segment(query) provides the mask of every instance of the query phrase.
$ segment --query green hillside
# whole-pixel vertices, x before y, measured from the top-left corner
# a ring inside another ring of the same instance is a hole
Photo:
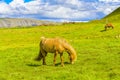
[[[120,20],[118,19],[120,16],[117,12],[118,12],[118,9],[116,13],[116,11],[101,20],[98,20],[85,23],[74,23],[54,25],[50,25],[46,26],[42,25],[42,26],[29,27],[9,28],[0,28],[0,80],[120,80]],[[53,66],[53,59],[54,55],[50,53],[47,55],[46,60],[47,65],[42,65],[42,61],[37,62],[33,59],[38,55],[39,49],[40,36],[49,37],[56,37],[65,38],[75,49],[77,53],[77,61],[73,64],[69,64],[68,55],[65,51],[64,54],[64,58],[65,66],[61,67],[60,63],[60,59],[59,54],[57,57],[56,66]],[[115,27],[114,29],[108,29],[106,32],[104,29],[106,19],[110,21]]]
[[[42,26],[26,28],[20,28],[0,29],[0,80],[120,80],[120,31],[119,23],[115,23],[113,24],[117,27],[114,29],[110,29],[106,31],[104,31],[104,24],[102,23],[98,23],[91,22],[87,23],[81,23],[69,24],[49,26]],[[53,67],[53,54],[48,54],[46,58],[47,65],[42,65],[41,61],[37,62],[33,59],[38,55],[40,38],[41,36],[50,37],[61,37],[66,39],[75,49],[77,53],[77,60],[74,65],[70,64],[69,65],[68,55],[65,51],[64,56],[64,58],[65,66],[61,68],[59,54],[57,57],[57,65]]]
[[[113,11],[113,12],[103,18],[108,18],[113,16],[120,15],[120,7],[118,7],[118,8]]]
[[[120,7],[118,8],[108,15],[106,16],[102,19],[103,21],[112,22],[120,22]]]

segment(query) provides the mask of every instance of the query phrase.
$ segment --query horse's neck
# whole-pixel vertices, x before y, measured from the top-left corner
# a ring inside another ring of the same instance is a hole
[[[74,50],[71,45],[70,45],[66,43],[65,46],[64,46],[66,51],[70,54],[71,54],[75,51]]]

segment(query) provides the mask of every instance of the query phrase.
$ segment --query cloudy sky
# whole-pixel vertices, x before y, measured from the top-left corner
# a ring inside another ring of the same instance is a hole
[[[117,8],[120,7],[120,0],[0,0],[0,18],[7,18],[5,17],[12,18],[31,18],[44,20],[59,21],[87,21],[95,19],[99,19],[103,17],[111,12]]]

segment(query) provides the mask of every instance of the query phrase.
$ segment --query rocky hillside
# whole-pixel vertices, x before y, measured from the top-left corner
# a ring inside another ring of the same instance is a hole
[[[16,18],[0,18],[0,27],[21,27],[34,26],[46,25],[55,24],[53,22],[45,21],[38,20],[30,19],[24,19],[18,18],[20,19]]]

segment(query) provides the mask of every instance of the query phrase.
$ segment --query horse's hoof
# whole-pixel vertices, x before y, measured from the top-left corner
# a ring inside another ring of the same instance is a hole
[[[46,63],[43,63],[43,65],[46,65]]]
[[[71,62],[71,64],[74,64],[74,62]]]
[[[64,64],[61,64],[62,67],[64,67]]]
[[[53,64],[53,66],[56,66],[56,64]]]

